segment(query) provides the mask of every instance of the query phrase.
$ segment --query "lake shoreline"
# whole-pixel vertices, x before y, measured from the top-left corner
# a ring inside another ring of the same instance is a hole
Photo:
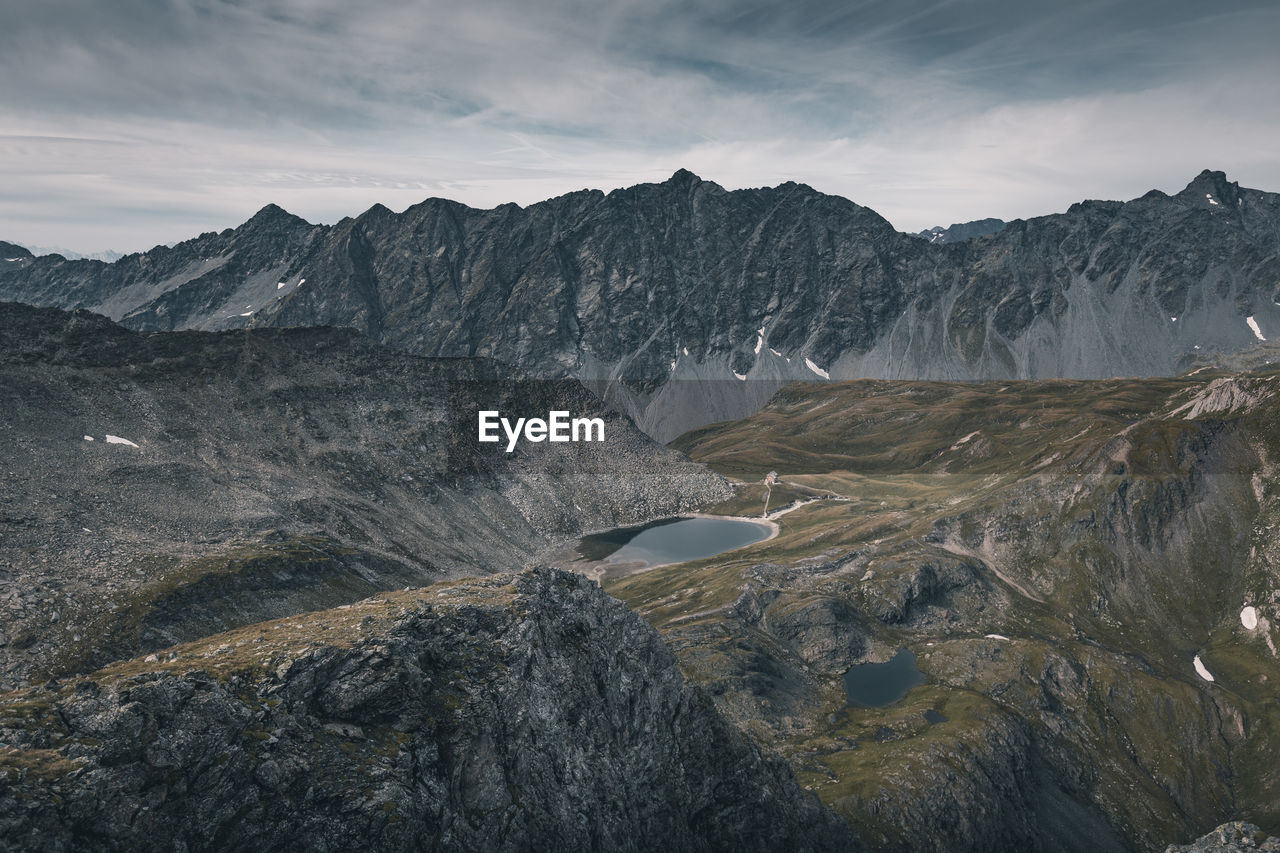
[[[615,527],[584,533],[577,542],[558,551],[559,563],[565,568],[587,576],[601,584],[658,568],[731,553],[750,546],[770,541],[780,534],[781,528],[778,523],[767,518],[735,516],[709,513],[687,512],[653,519],[636,527],[642,529],[693,519],[717,520],[751,524],[766,531],[764,537],[720,552],[702,557],[653,563],[641,560],[627,561],[611,561],[606,558],[592,560],[583,558],[579,549],[583,539],[606,534],[612,531],[629,529]]]

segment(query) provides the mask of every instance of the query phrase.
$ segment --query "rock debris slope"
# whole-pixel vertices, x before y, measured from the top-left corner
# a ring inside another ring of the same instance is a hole
[[[489,356],[544,377],[570,376],[607,384],[606,394],[663,442],[692,427],[753,412],[785,381],[858,378],[955,379],[1164,375],[1280,338],[1280,195],[1240,187],[1220,172],[1204,171],[1175,196],[1154,190],[1130,202],[1084,201],[1059,214],[1008,223],[996,234],[936,245],[896,230],[875,211],[796,183],[730,192],[681,169],[670,180],[605,193],[583,190],[524,208],[509,204],[485,211],[434,198],[396,214],[380,206],[331,226],[312,225],[271,205],[238,228],[106,263],[49,256],[0,262],[0,297],[41,305],[94,309],[139,330],[328,324],[354,327],[389,345],[432,356]]]
[[[114,850],[415,850],[804,851],[861,849],[847,828],[801,790],[782,762],[764,757],[748,739],[721,720],[706,697],[685,686],[673,656],[652,628],[585,578],[551,569],[383,595],[340,609],[254,626],[177,648],[157,659],[127,661],[66,684],[0,695],[0,849],[33,851]]]
[[[722,478],[657,445],[620,416],[608,415],[604,443],[523,444],[513,453],[476,441],[476,413],[483,407],[531,417],[558,408],[585,415],[600,410],[600,402],[572,380],[525,381],[484,359],[429,359],[386,350],[353,331],[327,328],[138,334],[92,314],[0,304],[0,628],[0,687],[104,663],[248,623],[353,601],[379,590],[421,585],[443,577],[534,564],[539,553],[588,531],[672,514],[729,493]]]

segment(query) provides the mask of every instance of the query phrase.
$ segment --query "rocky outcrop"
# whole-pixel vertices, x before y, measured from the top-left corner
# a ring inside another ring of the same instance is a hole
[[[1280,838],[1269,837],[1255,825],[1238,821],[1221,825],[1214,830],[1188,845],[1169,845],[1164,853],[1246,853],[1246,851],[1264,851],[1268,853],[1280,850]]]
[[[767,756],[719,717],[706,697],[685,685],[674,658],[652,628],[580,575],[542,569],[380,596],[341,609],[251,627],[113,667],[62,685],[0,695],[0,849],[32,851],[115,850],[717,850],[861,850],[848,828],[801,790],[783,762]]]
[[[1164,375],[1280,337],[1279,195],[1240,187],[1220,172],[1205,171],[1175,196],[1156,191],[1129,202],[1081,202],[1064,213],[1012,222],[988,237],[936,244],[899,232],[872,210],[799,184],[729,192],[682,169],[666,182],[603,193],[584,190],[523,208],[508,204],[487,211],[433,198],[397,214],[380,206],[330,227],[314,226],[270,205],[240,227],[105,264],[48,256],[0,266],[0,298],[100,311],[138,330],[330,324],[355,327],[382,343],[431,356],[489,356],[540,377],[575,377],[588,382],[663,442],[695,426],[752,412],[786,381],[854,378],[957,379]]]

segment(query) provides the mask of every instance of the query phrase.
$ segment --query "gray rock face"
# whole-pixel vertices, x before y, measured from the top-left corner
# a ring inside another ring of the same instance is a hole
[[[1154,191],[1129,203],[1085,201],[1060,214],[1011,223],[987,238],[935,245],[898,231],[872,210],[797,184],[731,192],[682,170],[666,182],[603,193],[584,190],[530,206],[478,210],[435,198],[396,214],[380,206],[330,227],[315,226],[268,206],[241,227],[105,264],[46,257],[0,267],[0,298],[100,311],[136,329],[170,329],[331,324],[356,327],[378,341],[430,356],[489,356],[542,377],[572,376],[589,382],[661,441],[704,423],[746,415],[786,381],[865,377],[919,379],[1029,378],[1172,374],[1201,359],[1235,353],[1280,336],[1280,195],[1241,188],[1219,172],[1203,172],[1176,196]]]
[[[1243,853],[1250,851],[1280,851],[1280,839],[1268,836],[1255,825],[1238,821],[1222,825],[1189,845],[1169,845],[1164,853]]]
[[[310,329],[138,334],[94,315],[0,304],[0,514],[0,625],[9,642],[0,645],[0,685],[83,668],[249,623],[357,600],[379,590],[414,586],[492,565],[523,567],[537,563],[539,554],[589,531],[671,515],[730,494],[723,478],[656,444],[572,380],[525,381],[486,360],[424,359],[376,346],[352,330]],[[477,441],[476,413],[483,408],[531,418],[555,409],[605,417],[605,442],[523,443],[513,452]]]
[[[802,791],[789,771],[721,719],[708,699],[685,685],[673,656],[650,626],[580,575],[544,570],[380,596],[340,610],[261,625],[175,649],[161,660],[122,663],[73,684],[0,697],[0,850],[620,850],[861,850],[848,828]]]

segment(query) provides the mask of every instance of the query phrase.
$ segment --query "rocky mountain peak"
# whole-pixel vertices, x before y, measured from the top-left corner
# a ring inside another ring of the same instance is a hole
[[[695,186],[704,182],[701,178],[692,172],[684,168],[680,168],[675,172],[671,176],[666,183],[675,186]]]
[[[1228,181],[1224,172],[1205,169],[1195,178],[1176,197],[1209,206],[1234,206],[1239,204],[1240,198],[1239,182]]]
[[[499,356],[536,376],[606,383],[637,422],[663,442],[696,425],[747,414],[788,381],[882,376],[944,379],[1175,374],[1211,352],[1234,353],[1280,335],[1280,305],[1274,302],[1280,195],[1239,188],[1221,172],[1205,171],[1174,199],[1152,193],[1137,201],[1083,201],[1066,212],[1007,224],[992,220],[943,229],[951,250],[897,230],[872,209],[798,183],[730,190],[681,168],[663,182],[484,210],[433,199],[393,216],[378,208],[333,227],[311,225],[271,204],[238,229],[106,265],[83,262],[0,262],[0,298],[98,311],[139,330],[218,329],[240,326],[338,325],[359,328],[382,343],[430,356]]]
[[[305,220],[290,213],[274,203],[268,203],[243,224],[240,228],[244,229],[267,226],[278,227],[299,224],[306,226],[311,224]]]
[[[365,220],[372,219],[381,219],[394,214],[392,210],[380,203],[376,203],[357,218]]]

